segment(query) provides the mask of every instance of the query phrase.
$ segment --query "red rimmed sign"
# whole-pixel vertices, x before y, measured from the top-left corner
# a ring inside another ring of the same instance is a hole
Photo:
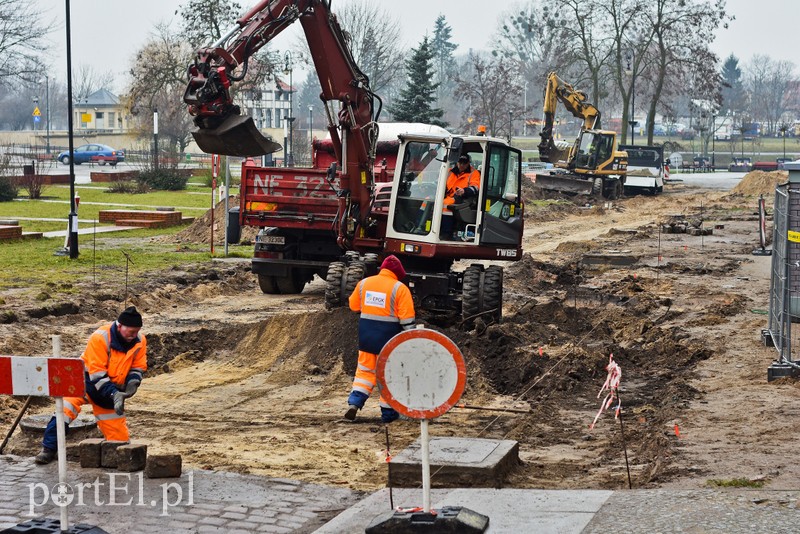
[[[403,332],[393,337],[383,348],[377,361],[377,377],[383,389],[383,396],[390,406],[405,416],[416,419],[431,419],[446,413],[460,400],[466,386],[466,368],[463,355],[453,341],[443,334],[436,331],[425,329],[416,329]]]

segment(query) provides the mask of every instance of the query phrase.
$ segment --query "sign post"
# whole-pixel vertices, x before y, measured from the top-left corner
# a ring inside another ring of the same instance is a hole
[[[60,336],[53,336],[53,357],[0,356],[0,394],[17,396],[22,395],[55,397],[57,429],[58,467],[59,490],[68,487],[66,481],[67,473],[66,438],[64,426],[63,396],[78,397],[84,395],[84,373],[82,360],[74,358],[60,358]],[[66,503],[60,506],[60,528],[64,531],[68,530],[68,509]]]
[[[367,534],[414,532],[449,532],[480,533],[485,532],[489,524],[489,518],[466,508],[449,506],[436,510],[431,509],[431,495],[429,433],[429,420],[440,416],[448,411],[460,400],[466,385],[466,368],[463,355],[453,341],[439,332],[419,327],[396,335],[382,349],[377,362],[377,377],[382,389],[383,397],[390,406],[406,417],[420,420],[421,430],[420,436],[423,497],[423,507],[408,510],[398,509],[386,516],[380,517],[365,530]]]

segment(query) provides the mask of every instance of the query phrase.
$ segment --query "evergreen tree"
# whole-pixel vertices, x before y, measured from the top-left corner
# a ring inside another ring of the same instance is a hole
[[[743,109],[745,102],[745,93],[741,70],[738,59],[732,53],[724,62],[721,73],[722,83],[722,87],[721,91],[723,100],[721,110],[721,114],[728,114],[728,112],[737,112]]]
[[[433,53],[435,72],[435,81],[438,85],[437,94],[437,99],[440,105],[444,94],[449,94],[455,86],[454,76],[455,70],[455,63],[452,55],[458,46],[451,42],[452,32],[450,25],[446,23],[444,15],[439,15],[436,20],[434,30],[434,34],[431,42],[431,46]]]
[[[412,49],[412,54],[406,62],[407,84],[401,91],[399,99],[390,111],[393,115],[395,120],[403,122],[417,122],[438,125],[443,127],[447,125],[442,119],[444,113],[442,109],[433,108],[432,104],[435,100],[435,93],[438,86],[433,80],[432,54],[427,35],[417,49]]]

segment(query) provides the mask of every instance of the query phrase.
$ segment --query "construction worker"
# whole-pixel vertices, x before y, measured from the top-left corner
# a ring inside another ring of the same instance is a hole
[[[458,159],[456,165],[451,171],[447,180],[447,187],[444,202],[444,208],[440,235],[442,239],[451,239],[453,231],[453,212],[446,208],[455,203],[460,203],[469,198],[477,198],[480,185],[480,175],[478,171],[471,166],[471,159],[469,154],[462,154]]]
[[[348,409],[344,416],[348,420],[354,420],[358,410],[362,409],[377,383],[376,371],[378,354],[389,340],[401,331],[414,328],[415,314],[412,298],[409,288],[401,281],[406,275],[403,265],[395,255],[385,257],[378,274],[364,279],[359,282],[349,299],[350,310],[360,312],[359,327],[359,358],[351,392],[348,398]],[[400,416],[380,395],[381,418],[383,422],[390,423]]]
[[[90,336],[87,346],[81,358],[84,364],[85,392],[83,397],[63,398],[67,431],[70,423],[77,418],[84,404],[91,404],[98,426],[106,440],[129,442],[129,434],[124,411],[124,401],[136,393],[147,367],[145,336],[139,334],[142,324],[142,315],[132,306],[125,309],[114,322],[101,327]],[[37,464],[49,464],[57,455],[57,439],[56,418],[52,417],[45,430],[42,451],[34,458]]]

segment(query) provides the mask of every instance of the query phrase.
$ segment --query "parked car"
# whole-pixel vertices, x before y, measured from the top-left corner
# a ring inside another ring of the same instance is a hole
[[[74,164],[91,163],[95,162],[102,166],[107,163],[113,166],[120,162],[124,161],[125,157],[124,151],[115,149],[109,146],[101,144],[85,144],[74,149]],[[70,156],[69,151],[63,151],[57,155],[57,160],[67,166],[70,162]]]

